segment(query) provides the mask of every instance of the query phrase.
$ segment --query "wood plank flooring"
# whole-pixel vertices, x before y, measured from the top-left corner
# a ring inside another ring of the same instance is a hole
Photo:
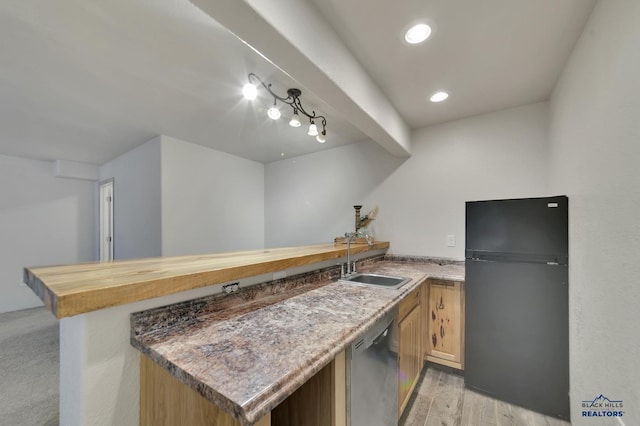
[[[411,399],[398,425],[400,426],[569,426],[570,423],[497,400],[464,388],[464,377],[429,366],[424,369]]]

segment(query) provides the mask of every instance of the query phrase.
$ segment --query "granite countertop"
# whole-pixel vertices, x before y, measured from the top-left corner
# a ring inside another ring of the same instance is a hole
[[[464,266],[457,264],[440,265],[431,263],[405,262],[383,260],[362,267],[360,272],[373,272],[412,278],[410,282],[398,290],[337,282],[335,272],[272,286],[261,285],[245,289],[238,294],[213,296],[133,314],[131,344],[159,364],[180,380],[220,407],[244,425],[253,424],[279,404],[397,305],[400,300],[428,278],[464,280]]]

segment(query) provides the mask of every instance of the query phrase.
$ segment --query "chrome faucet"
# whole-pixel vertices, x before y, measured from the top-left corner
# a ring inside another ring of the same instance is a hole
[[[352,239],[356,237],[362,237],[366,238],[368,245],[372,247],[373,243],[371,237],[368,233],[358,230],[359,231],[349,233],[345,233],[345,237],[347,240],[347,268],[346,276],[356,272],[355,267],[355,260],[354,264],[352,269],[351,260],[350,247]]]

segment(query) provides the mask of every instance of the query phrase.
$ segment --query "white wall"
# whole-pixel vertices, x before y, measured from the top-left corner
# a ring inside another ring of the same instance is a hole
[[[551,123],[550,127],[552,188],[557,192],[564,192],[570,197],[570,338],[572,421],[574,425],[593,425],[595,420],[581,417],[580,401],[592,399],[602,393],[611,399],[624,400],[625,413],[622,419],[628,426],[640,424],[640,370],[637,365],[640,354],[640,284],[640,223],[640,89],[640,1],[608,0],[598,3],[556,87],[551,102]],[[619,424],[612,420],[598,424]]]
[[[114,178],[114,259],[124,259],[160,256],[162,252],[161,217],[161,171],[160,167],[161,145],[161,139],[159,136],[105,164],[100,169],[100,180]]]
[[[366,197],[404,161],[392,156],[375,143],[369,141],[271,163],[265,165],[265,226],[266,232],[265,243],[267,247],[277,247],[332,242],[335,237],[354,230],[354,212],[353,205],[363,204]],[[362,214],[369,210],[375,206],[364,205]]]
[[[424,255],[464,259],[464,202],[468,200],[540,196],[547,195],[547,159],[548,107],[546,103],[538,103],[425,128],[415,132],[412,143],[414,156],[405,161],[391,156],[370,141],[268,164],[265,169],[265,189],[266,245],[270,247],[331,241],[334,237],[353,229],[354,204],[363,203],[365,212],[378,205],[380,214],[372,227],[376,238],[392,241],[390,253]],[[448,233],[456,235],[456,248],[445,246]]]
[[[139,147],[103,165],[100,170],[100,179],[114,178],[114,250],[116,259],[182,255],[264,248],[264,165],[208,148],[162,135],[151,140]]]
[[[256,249],[264,247],[264,168],[263,164],[162,135],[162,255],[167,256]]]
[[[23,267],[57,264],[76,263],[93,260],[96,253],[94,241],[95,214],[94,207],[94,182],[84,180],[59,178],[53,177],[53,163],[0,155],[0,242],[0,313],[29,308],[43,305],[40,300],[27,286],[19,286],[22,282]]]
[[[264,165],[166,136],[161,136],[111,162],[102,169],[102,178],[115,177],[116,242],[125,226],[128,232],[120,237],[120,243],[130,245],[119,250],[116,244],[116,255],[123,256],[123,249],[130,249],[124,254],[140,256],[162,255],[166,256],[262,248],[264,244]],[[190,299],[222,291],[218,285],[75,316],[61,320],[61,383],[60,424],[77,425],[101,424],[128,425],[137,424],[139,419],[139,353],[129,343],[129,313]],[[263,282],[272,277],[264,275],[243,280],[241,285],[245,286]]]

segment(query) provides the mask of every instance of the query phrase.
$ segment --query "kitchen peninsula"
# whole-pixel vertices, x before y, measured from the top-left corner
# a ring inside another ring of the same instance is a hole
[[[188,401],[200,399],[199,406],[216,407],[213,415],[225,420],[209,424],[256,424],[263,425],[288,424],[278,420],[286,410],[295,410],[295,405],[286,403],[301,385],[325,386],[340,379],[346,347],[387,312],[407,301],[420,292],[428,278],[456,281],[464,281],[464,268],[458,265],[417,262],[401,258],[386,260],[382,256],[389,247],[389,243],[377,243],[370,247],[365,244],[351,247],[363,270],[408,277],[412,280],[399,291],[338,283],[339,269],[335,264],[345,260],[345,245],[324,245],[259,251],[46,268],[25,269],[25,279],[61,319],[61,424],[157,424],[172,408],[167,401],[165,389],[181,388]],[[221,284],[240,281],[240,289],[236,294],[220,295]],[[325,392],[323,409],[341,397]],[[121,292],[122,305],[112,306],[116,300],[111,291]],[[87,297],[82,297],[80,281],[87,280]],[[65,385],[69,392],[76,392],[77,402],[65,395]],[[72,343],[66,359],[63,347],[65,341]],[[86,401],[75,388],[78,384],[88,395]],[[129,294],[121,287],[124,281],[131,288]],[[142,355],[129,345],[129,328],[131,332],[131,343]],[[97,310],[72,314],[91,308]],[[174,407],[184,405],[182,398]]]
[[[308,246],[201,255],[143,259],[61,266],[24,268],[24,281],[33,290],[60,321],[60,424],[72,426],[97,425],[136,425],[139,418],[140,353],[130,345],[130,313],[219,293],[225,283],[238,281],[240,288],[271,281],[275,278],[333,266],[347,258],[345,245],[322,244]],[[387,251],[390,243],[376,242],[370,247],[366,244],[354,244],[351,249],[356,258],[380,255]]]

